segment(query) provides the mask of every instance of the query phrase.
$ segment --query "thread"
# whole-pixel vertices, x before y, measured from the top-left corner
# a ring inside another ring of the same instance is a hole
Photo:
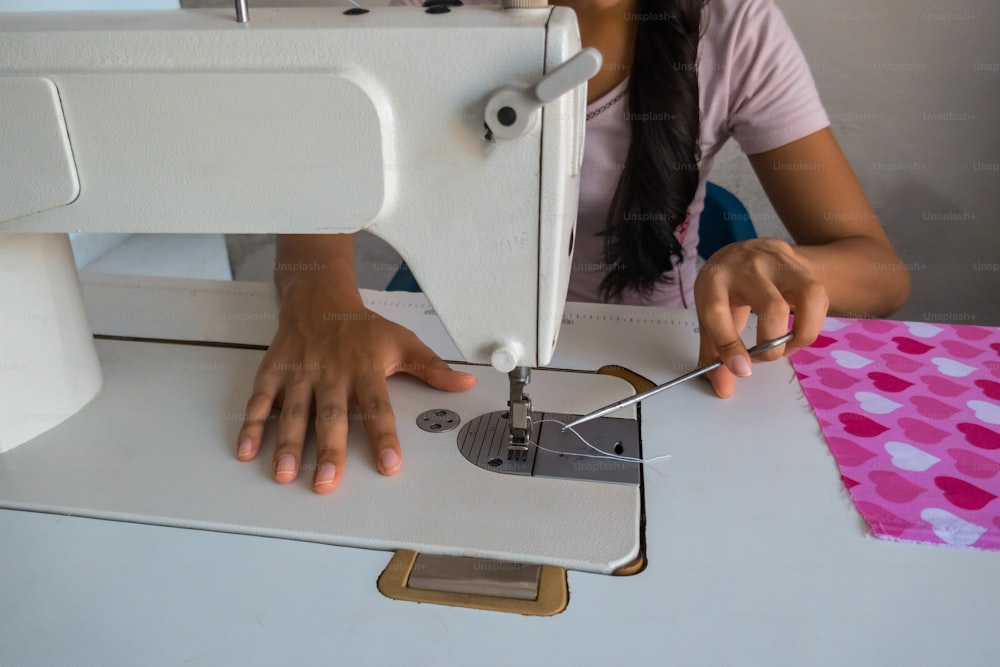
[[[565,423],[555,419],[546,419],[535,422],[539,424],[547,422],[551,422],[556,423],[564,427],[564,431],[568,431],[572,433],[589,448],[600,453],[599,455],[575,453],[554,450],[542,446],[535,442],[531,443],[537,448],[547,452],[569,456],[576,456],[590,458],[602,458],[644,464],[650,463],[671,458],[671,455],[664,455],[646,459],[615,454],[610,452],[606,452],[593,445],[573,428],[565,428]]]

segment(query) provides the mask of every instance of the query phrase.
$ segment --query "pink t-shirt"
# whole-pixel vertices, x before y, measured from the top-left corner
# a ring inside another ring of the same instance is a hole
[[[692,307],[695,280],[699,217],[704,205],[705,185],[715,156],[731,136],[749,156],[777,148],[830,125],[805,59],[782,14],[772,0],[708,0],[703,19],[698,65],[701,116],[700,143],[702,152],[699,187],[689,210],[689,223],[680,236],[685,258],[673,273],[673,282],[661,283],[647,299],[634,292],[623,293],[622,303],[668,307]],[[607,269],[600,232],[604,229],[609,206],[626,158],[629,139],[627,80],[588,107],[575,247],[568,299],[572,301],[601,302],[599,287]],[[396,0],[393,4],[420,5],[422,0]],[[497,4],[495,0],[466,0],[466,4]]]

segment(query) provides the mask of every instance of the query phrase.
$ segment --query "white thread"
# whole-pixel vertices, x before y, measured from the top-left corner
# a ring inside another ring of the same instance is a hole
[[[650,463],[671,458],[671,455],[664,455],[648,459],[619,455],[604,451],[595,446],[588,441],[573,428],[565,428],[565,423],[554,419],[545,419],[535,423],[553,422],[562,426],[567,430],[575,435],[589,448],[600,453],[600,455],[586,454],[558,451],[543,447],[537,443],[532,443],[537,448],[552,453],[570,456],[576,456],[590,458],[603,458],[638,463]]]

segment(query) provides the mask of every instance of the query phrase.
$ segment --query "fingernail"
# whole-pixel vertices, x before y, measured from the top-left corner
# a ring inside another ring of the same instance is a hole
[[[316,486],[328,485],[333,483],[337,468],[335,464],[331,463],[323,463],[318,466],[315,482]]]
[[[380,455],[380,471],[384,474],[391,474],[400,464],[400,459],[397,453],[392,448],[385,448]]]
[[[252,447],[252,438],[246,437],[241,439],[238,445],[238,457],[243,458],[249,455],[251,451]]]
[[[293,456],[287,453],[279,458],[276,468],[276,475],[280,478],[287,478],[285,479],[279,479],[279,481],[289,481],[295,472],[295,460]]]
[[[751,375],[751,362],[746,356],[738,356],[733,358],[731,364],[734,374],[740,377],[746,377]]]

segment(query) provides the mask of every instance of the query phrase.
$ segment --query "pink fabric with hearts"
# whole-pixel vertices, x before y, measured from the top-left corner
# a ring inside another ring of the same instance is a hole
[[[798,351],[791,358],[807,398],[814,409],[852,499],[874,535],[880,538],[1000,550],[1000,329],[978,326],[827,318],[823,333],[811,348]]]

